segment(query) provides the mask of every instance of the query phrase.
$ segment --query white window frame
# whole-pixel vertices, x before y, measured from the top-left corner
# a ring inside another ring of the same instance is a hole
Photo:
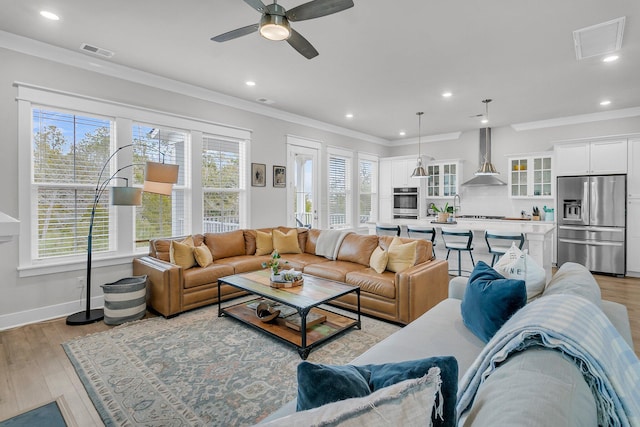
[[[147,108],[23,83],[14,83],[17,88],[18,120],[19,171],[18,176],[20,232],[19,238],[18,271],[19,277],[25,277],[80,270],[86,269],[86,256],[72,256],[55,259],[37,260],[32,257],[33,229],[34,224],[31,189],[32,108],[70,111],[79,114],[94,115],[102,117],[114,117],[116,124],[116,144],[119,148],[132,142],[132,122],[149,123],[158,123],[162,126],[188,130],[191,136],[192,146],[188,156],[192,170],[200,159],[202,134],[220,135],[244,141],[247,149],[252,133],[246,129],[223,125],[208,121]],[[115,265],[130,264],[134,257],[146,253],[148,249],[135,250],[134,231],[134,208],[114,208],[117,212],[116,219],[116,250],[108,253],[94,254],[92,266],[97,267]],[[191,205],[194,223],[189,225],[190,229],[185,229],[187,234],[201,231],[202,218],[201,197],[192,197],[193,194],[202,194],[198,170],[196,174],[190,173],[185,186],[186,198]],[[132,156],[129,149],[119,152],[118,159],[121,163],[131,162]],[[243,190],[241,197],[247,213],[249,207],[247,193]],[[243,228],[248,226],[246,213],[241,220]],[[245,173],[250,166],[246,157],[243,166]],[[193,147],[193,141],[199,141],[199,147]],[[247,176],[248,172],[241,175]]]
[[[327,224],[328,228],[347,229],[354,227],[354,202],[354,165],[354,155],[353,151],[332,147],[327,147],[327,169],[326,167],[327,184],[326,198],[327,202]],[[330,171],[331,158],[346,159],[346,164],[345,171],[348,175],[345,180],[346,187],[345,192],[345,224],[339,227],[335,227],[331,225],[331,220],[330,203],[332,191],[330,187],[329,177],[331,176]]]
[[[379,157],[374,155],[363,153],[358,153],[357,170],[357,208],[355,213],[356,217],[355,222],[358,226],[364,226],[368,222],[377,222],[378,218],[378,205],[379,195],[378,188],[379,166]],[[361,162],[367,162],[372,163],[372,173],[373,173],[370,193],[365,193],[371,195],[371,214],[368,220],[369,221],[361,222],[360,215],[361,208],[360,203],[361,189],[360,182]]]

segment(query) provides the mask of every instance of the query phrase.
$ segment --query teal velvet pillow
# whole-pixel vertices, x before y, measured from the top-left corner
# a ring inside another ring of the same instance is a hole
[[[304,361],[299,364],[297,372],[298,380],[297,411],[312,409],[328,403],[355,397],[365,396],[380,389],[400,382],[409,379],[419,378],[425,375],[431,367],[439,367],[441,372],[443,408],[443,419],[432,415],[433,425],[441,427],[455,426],[457,422],[455,411],[458,379],[458,367],[457,360],[450,355],[388,364],[356,366],[352,365],[341,366],[316,364]],[[435,407],[438,407],[440,398],[438,395]]]
[[[525,281],[505,278],[484,262],[479,261],[470,276],[461,304],[461,313],[464,324],[477,336],[486,343],[491,339],[502,326],[512,315],[526,304],[527,297]]]

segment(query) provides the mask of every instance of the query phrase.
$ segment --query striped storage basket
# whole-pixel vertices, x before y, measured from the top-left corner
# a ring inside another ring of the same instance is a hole
[[[110,325],[118,325],[127,322],[140,319],[144,317],[146,310],[146,291],[147,275],[141,276],[134,276],[121,279],[115,282],[101,285],[104,295],[104,323]]]

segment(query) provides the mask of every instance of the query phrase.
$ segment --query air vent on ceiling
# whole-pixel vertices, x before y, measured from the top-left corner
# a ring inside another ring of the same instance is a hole
[[[573,32],[577,60],[604,55],[621,49],[625,21],[625,17],[621,17],[613,20],[577,30]]]
[[[268,104],[274,104],[275,102],[275,101],[270,99],[264,98],[258,98],[257,101],[261,103]]]
[[[111,58],[114,54],[114,52],[108,50],[84,43],[80,45],[80,49],[86,52],[92,53],[92,54],[108,58]]]

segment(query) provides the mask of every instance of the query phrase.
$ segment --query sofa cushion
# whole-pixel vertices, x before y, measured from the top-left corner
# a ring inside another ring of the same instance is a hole
[[[580,296],[585,298],[599,307],[601,307],[601,292],[598,284],[593,276],[586,267],[576,263],[571,262],[567,262],[560,267],[546,286],[542,296],[557,294],[571,294]]]
[[[524,280],[527,290],[527,302],[530,302],[540,296],[545,288],[546,280],[546,272],[542,267],[538,266],[534,259],[526,251],[521,251],[513,242],[512,245],[504,254],[494,266],[495,270],[506,278]]]
[[[185,269],[188,269],[196,265],[196,261],[194,257],[193,251],[194,247],[193,238],[190,236],[185,239],[186,240],[180,241],[175,240],[170,242],[170,262],[179,266]]]
[[[246,254],[245,241],[243,229],[222,233],[205,233],[205,243],[209,248],[214,259],[217,260],[229,257],[244,255]]]
[[[307,236],[306,243],[304,248],[304,252],[310,254],[315,254],[316,252],[316,246],[317,240],[320,234],[321,230],[316,229],[312,229],[308,231]]]
[[[461,426],[468,427],[521,426],[525,427],[552,426],[581,427],[596,427],[598,418],[594,397],[579,368],[572,361],[565,359],[560,352],[551,349],[531,348],[525,351],[513,354],[480,385],[471,408],[462,415]]]
[[[263,268],[262,263],[270,260],[272,256],[266,255],[262,256],[248,255],[242,255],[240,256],[234,256],[221,259],[214,261],[214,265],[228,265],[232,267],[235,272],[231,274],[236,274],[253,271],[260,270]],[[282,266],[286,268],[286,264]]]
[[[377,364],[372,364],[360,366],[350,365],[342,366],[315,364],[304,361],[299,364],[297,372],[298,384],[297,411],[307,410],[340,400],[356,397],[361,397],[406,380],[419,378],[427,374],[430,368],[438,367],[440,371],[440,378],[442,382],[443,415],[444,421],[432,415],[435,426],[456,426],[456,417],[455,413],[458,376],[458,368],[456,358],[449,356],[445,356],[393,363]]]
[[[485,263],[479,260],[470,276],[468,285],[465,291],[461,305],[461,312],[464,324],[477,336],[485,342],[489,341],[497,331],[514,313],[525,305],[527,298],[525,282],[523,280],[509,279],[505,278]]]
[[[374,235],[365,235],[352,233],[345,236],[338,252],[337,261],[346,261],[356,263],[368,268],[371,255],[378,245],[378,237]]]
[[[401,272],[411,267],[415,264],[417,241],[413,241],[408,243],[402,243],[400,239],[395,237],[388,249],[388,255],[387,270],[394,272]]]
[[[256,246],[255,255],[259,256],[262,255],[270,255],[273,251],[273,243],[272,232],[264,232],[256,229]]]
[[[388,425],[411,426],[419,426],[428,425],[427,421],[435,406],[435,400],[439,387],[439,372],[437,368],[433,368],[428,374],[420,378],[407,380],[379,390],[365,397],[348,399],[331,403],[323,406],[306,411],[298,412],[281,419],[277,419],[262,425],[269,426],[333,426],[337,425],[368,426]]]
[[[362,292],[378,295],[382,297],[392,299],[396,298],[395,273],[387,271],[382,273],[378,273],[370,267],[352,272],[346,274],[345,283],[356,286],[360,286]]]
[[[281,262],[286,269],[293,268],[300,271],[303,271],[304,267],[311,264],[317,264],[322,263],[330,261],[323,257],[322,257],[307,253],[302,253],[300,254],[286,254],[281,257]]]
[[[285,233],[279,230],[274,229],[272,233],[273,239],[273,249],[278,251],[281,254],[298,253],[302,252],[299,246],[297,230],[296,229],[292,229]]]
[[[203,243],[200,246],[193,248],[193,255],[197,263],[201,267],[205,267],[209,265],[213,262],[213,257],[208,247]]]
[[[361,270],[365,268],[362,265],[351,262],[341,261],[329,261],[305,266],[303,270],[304,273],[313,275],[327,279],[341,282],[345,282],[347,274],[351,272]]]
[[[378,246],[373,252],[371,256],[369,261],[370,265],[377,273],[381,273],[385,271],[388,261],[388,251],[385,250]]]
[[[184,288],[187,289],[198,287],[198,286],[216,284],[218,278],[234,274],[234,270],[232,266],[228,265],[220,265],[212,264],[203,268],[199,267],[183,271],[183,276]]]
[[[417,242],[416,246],[415,261],[415,265],[423,263],[428,261],[433,258],[431,242],[428,240],[422,239],[406,238],[394,236],[379,236],[379,246],[386,250],[387,250],[394,240],[398,241],[402,244],[413,242]]]

